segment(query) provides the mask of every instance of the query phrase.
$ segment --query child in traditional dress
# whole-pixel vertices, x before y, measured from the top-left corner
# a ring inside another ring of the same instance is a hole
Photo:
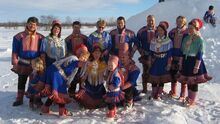
[[[154,99],[161,99],[161,96],[163,92],[164,83],[167,83],[171,81],[171,76],[169,71],[171,67],[171,59],[172,55],[171,51],[173,46],[172,43],[172,42],[167,35],[167,30],[169,26],[168,23],[169,22],[163,21],[161,22],[160,22],[157,28],[158,35],[156,39],[153,39],[153,40],[150,45],[151,57],[151,67],[149,72],[150,76],[149,82],[153,83],[152,84],[152,94],[150,98],[152,97]]]
[[[45,69],[44,64],[42,59],[38,58],[37,58],[33,60],[32,59],[31,63],[33,70],[32,74],[30,76],[28,89],[26,93],[27,97],[28,97],[30,98],[29,102],[29,106],[31,109],[36,108],[38,108],[43,104],[41,100],[40,95],[41,90],[43,90],[45,83],[44,84],[45,79],[44,70]]]
[[[180,76],[178,79],[178,81],[182,82],[186,82],[188,87],[188,97],[183,101],[185,106],[189,107],[195,104],[197,94],[198,90],[198,84],[207,82],[208,81],[212,79],[212,77],[208,76],[206,68],[203,60],[204,48],[204,41],[201,37],[199,31],[199,29],[203,26],[203,22],[199,19],[194,19],[190,21],[188,25],[188,34],[185,38],[184,36],[181,49],[183,54],[180,63]]]
[[[108,61],[108,68],[109,74],[106,83],[106,88],[107,92],[105,98],[105,100],[108,106],[107,118],[112,119],[110,118],[114,118],[117,112],[117,109],[116,104],[120,102],[124,99],[124,94],[121,90],[121,86],[122,80],[120,75],[118,71],[118,66],[119,58],[117,56],[113,55],[111,55]]]

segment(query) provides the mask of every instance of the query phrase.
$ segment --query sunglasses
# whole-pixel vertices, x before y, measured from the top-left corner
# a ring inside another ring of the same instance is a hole
[[[98,28],[100,29],[104,29],[106,27],[99,26]]]

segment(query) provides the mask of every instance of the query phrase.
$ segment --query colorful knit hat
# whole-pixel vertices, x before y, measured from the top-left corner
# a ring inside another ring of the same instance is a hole
[[[80,44],[80,45],[76,47],[76,56],[79,57],[81,53],[85,53],[89,51],[88,50],[87,48],[84,44]]]
[[[54,20],[52,21],[52,25],[53,27],[56,23],[56,25],[61,25],[61,22],[58,20]]]
[[[201,20],[197,18],[193,19],[189,22],[189,25],[193,25],[196,29],[197,31],[202,28],[203,24],[202,20]]]
[[[169,27],[169,23],[166,21],[162,21],[160,22],[158,27],[161,27],[164,31],[168,31],[167,30]]]
[[[61,36],[61,29],[62,31],[61,22],[58,20],[53,20],[52,25],[50,36],[51,35],[52,37],[53,33],[53,28],[54,30],[55,26],[58,26],[60,30],[59,34],[58,35],[59,39]]]

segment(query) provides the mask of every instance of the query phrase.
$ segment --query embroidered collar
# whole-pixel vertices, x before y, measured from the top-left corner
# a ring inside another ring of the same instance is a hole
[[[158,35],[156,42],[158,43],[162,43],[164,41],[165,37],[166,36],[159,37]]]

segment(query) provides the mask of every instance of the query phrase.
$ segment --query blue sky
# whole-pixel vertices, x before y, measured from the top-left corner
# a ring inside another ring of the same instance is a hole
[[[84,22],[91,21],[95,21],[99,18],[109,19],[110,18],[116,18],[119,16],[123,16],[127,18],[138,13],[143,11],[154,5],[154,4],[158,2],[158,0],[0,0],[0,13],[1,17],[0,18],[0,22],[15,21],[26,21],[26,19],[30,16],[34,16],[39,17],[42,15],[52,15],[59,18],[60,20],[64,21],[67,16],[71,17],[74,21],[79,19]]]

